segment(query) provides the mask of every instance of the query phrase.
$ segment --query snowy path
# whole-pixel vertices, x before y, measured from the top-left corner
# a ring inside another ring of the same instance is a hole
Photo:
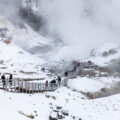
[[[1,89],[12,92],[23,93],[36,93],[49,91],[53,91],[59,88],[59,87],[66,86],[68,81],[68,80],[69,79],[65,78],[63,79],[59,82],[57,84],[57,80],[56,79],[56,83],[51,83],[49,82],[46,86],[46,83],[37,83],[33,81],[31,82],[25,81],[21,79],[13,79],[12,82],[8,82],[10,81],[6,79],[4,84],[5,84],[4,86],[1,79],[0,82],[0,89]]]

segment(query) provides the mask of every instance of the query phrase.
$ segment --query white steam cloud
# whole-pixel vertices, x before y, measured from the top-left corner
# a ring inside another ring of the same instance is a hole
[[[64,45],[68,45],[73,47],[70,49],[76,49],[74,50],[70,50],[74,52],[72,53],[70,51],[70,55],[71,54],[76,54],[76,56],[80,55],[80,56],[90,52],[90,50],[97,47],[101,46],[106,43],[115,43],[119,44],[120,42],[120,19],[120,13],[119,15],[120,7],[120,1],[118,0],[66,0],[36,0],[38,3],[40,14],[44,19],[45,20],[45,24],[44,28],[47,30],[47,34],[49,34],[49,36],[53,36],[58,35],[60,39],[64,42]],[[18,14],[20,3],[21,0],[0,0],[0,13],[5,14],[8,18],[15,18]],[[67,54],[69,54],[69,53],[68,51]]]
[[[0,0],[0,13],[2,16],[3,14],[5,18],[6,17],[10,19],[14,19],[14,20],[18,17],[15,17],[19,15],[18,14],[20,6],[21,0]],[[18,19],[17,18],[17,20],[18,20]]]
[[[59,34],[61,38],[64,42],[65,44],[70,45],[78,51],[77,55],[82,55],[89,52],[92,48],[96,48],[101,46],[106,43],[120,43],[119,41],[120,37],[120,20],[119,22],[120,16],[119,12],[120,10],[120,1],[118,0],[99,0],[101,1],[95,0],[41,0],[41,12],[46,19],[47,23],[47,29],[49,30],[49,34],[53,35],[54,34]]]

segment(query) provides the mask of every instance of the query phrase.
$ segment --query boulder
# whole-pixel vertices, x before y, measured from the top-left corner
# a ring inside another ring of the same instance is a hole
[[[50,114],[49,119],[50,120],[58,120],[57,117],[57,113],[52,111]]]
[[[58,119],[63,119],[64,117],[62,113],[60,112],[58,112],[57,115]]]
[[[51,116],[49,116],[49,120],[58,120],[58,119]]]
[[[64,110],[62,112],[63,115],[68,116],[69,115],[68,111]]]

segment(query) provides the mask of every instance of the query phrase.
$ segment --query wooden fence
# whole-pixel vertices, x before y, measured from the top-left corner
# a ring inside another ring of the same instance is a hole
[[[0,89],[1,89],[12,92],[25,93],[36,93],[48,91],[53,91],[57,89],[62,86],[66,86],[68,81],[68,80],[66,77],[65,79],[60,82],[59,82],[56,84],[52,83],[48,83],[48,85],[47,85],[44,83],[40,83],[30,82],[19,79],[13,79],[12,82],[9,82],[9,79],[7,79],[6,78],[5,83],[4,85],[1,79],[0,82]]]

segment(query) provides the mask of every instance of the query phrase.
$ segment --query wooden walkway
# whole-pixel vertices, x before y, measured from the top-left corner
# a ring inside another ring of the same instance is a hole
[[[47,87],[45,83],[38,83],[25,81],[20,79],[16,79],[12,80],[11,84],[8,79],[7,81],[6,79],[5,85],[4,86],[1,79],[0,82],[0,89],[2,89],[6,91],[20,93],[31,93],[29,94],[42,92],[49,91],[53,91],[57,89],[62,86],[66,86],[68,81],[68,79],[66,78],[59,83],[58,84],[48,83],[48,85]]]

